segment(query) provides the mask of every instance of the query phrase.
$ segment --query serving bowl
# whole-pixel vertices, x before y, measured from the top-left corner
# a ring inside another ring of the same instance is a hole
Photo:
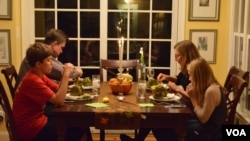
[[[109,81],[109,85],[113,94],[117,94],[116,95],[120,93],[127,94],[129,93],[132,87],[132,82],[130,83],[110,83]]]

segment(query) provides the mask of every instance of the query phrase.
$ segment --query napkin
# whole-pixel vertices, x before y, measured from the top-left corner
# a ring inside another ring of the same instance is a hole
[[[96,108],[107,107],[109,105],[102,103],[97,102],[95,103],[91,103],[85,104],[85,105]]]
[[[154,104],[152,103],[140,103],[139,106],[142,107],[154,107]]]

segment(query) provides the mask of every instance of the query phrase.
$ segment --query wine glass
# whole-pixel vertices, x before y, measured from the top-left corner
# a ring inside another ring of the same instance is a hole
[[[155,72],[153,68],[148,68],[147,72],[147,76],[148,80],[151,79],[153,79],[155,74]]]

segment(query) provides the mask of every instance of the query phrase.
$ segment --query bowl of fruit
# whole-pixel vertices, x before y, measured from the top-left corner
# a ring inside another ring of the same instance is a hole
[[[132,87],[133,78],[130,74],[126,73],[123,73],[122,75],[122,79],[118,78],[118,76],[114,78],[111,78],[109,81],[109,85],[113,94],[117,94],[116,95],[120,93],[127,94],[129,93]]]

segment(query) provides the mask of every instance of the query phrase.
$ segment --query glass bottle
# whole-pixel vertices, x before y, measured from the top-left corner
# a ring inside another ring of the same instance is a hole
[[[139,63],[140,65],[138,73],[138,78],[139,76],[138,80],[146,80],[146,66],[144,60],[143,47],[141,47],[139,52],[140,56]]]

